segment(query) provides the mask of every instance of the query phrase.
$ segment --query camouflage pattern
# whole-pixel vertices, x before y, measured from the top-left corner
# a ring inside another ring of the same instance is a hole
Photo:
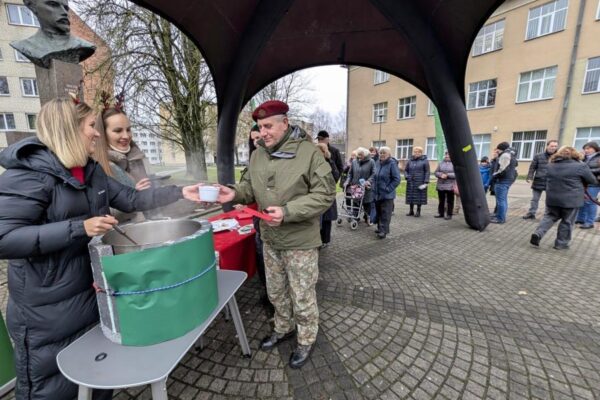
[[[318,249],[304,250],[276,250],[269,244],[265,242],[263,247],[266,278],[268,296],[275,309],[274,321],[275,325],[274,330],[278,333],[287,333],[297,328],[297,340],[300,345],[311,345],[316,341],[319,318],[315,287],[318,279]]]

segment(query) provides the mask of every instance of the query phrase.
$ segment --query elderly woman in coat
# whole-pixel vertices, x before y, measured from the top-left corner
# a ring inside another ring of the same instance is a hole
[[[410,207],[409,213],[405,215],[410,216],[420,217],[421,210],[421,206],[427,204],[427,186],[429,182],[430,174],[430,168],[428,159],[423,153],[423,148],[417,146],[413,148],[412,158],[407,162],[404,173],[407,182],[406,197],[405,201]],[[416,212],[414,210],[414,205],[418,206]]]
[[[332,221],[336,220],[338,215],[337,212],[337,205],[335,197],[332,204],[332,205],[321,217],[321,227],[320,232],[322,244],[320,249],[326,248],[330,244],[331,238],[331,233]],[[334,179],[337,182],[340,177],[340,173],[333,159],[326,143],[318,143],[317,146],[331,167],[331,172]]]
[[[435,171],[435,175],[437,179],[436,188],[438,195],[439,202],[438,207],[438,214],[433,217],[436,218],[442,218],[449,220],[452,218],[454,206],[454,187],[456,180],[453,165],[450,159],[449,153],[445,152],[443,160],[439,163],[437,168]]]
[[[535,246],[539,246],[541,240],[548,230],[560,219],[554,249],[561,250],[569,248],[574,221],[579,208],[584,204],[584,186],[599,184],[588,166],[580,161],[582,157],[574,147],[563,146],[551,156],[547,169],[546,182],[546,208],[544,216],[531,238],[530,243]]]
[[[376,163],[374,178],[374,195],[376,211],[378,216],[376,233],[380,239],[384,239],[389,232],[389,226],[393,209],[393,203],[396,196],[396,189],[400,183],[401,178],[399,169],[396,161],[391,156],[391,152],[390,148],[385,146],[380,148],[379,153],[379,159]]]
[[[94,153],[99,135],[95,128],[95,116],[91,108],[84,103],[74,104],[71,100],[55,99],[48,102],[41,108],[37,121],[37,137],[24,139],[12,145],[0,153],[0,165],[7,170],[0,176],[0,259],[9,259],[7,325],[14,344],[17,377],[15,394],[17,400],[34,399],[57,400],[72,399],[77,396],[77,386],[64,378],[59,372],[55,357],[60,351],[98,322],[99,318],[87,245],[91,237],[103,234],[112,229],[118,220],[108,214],[110,206],[126,212],[148,209],[168,204],[182,198],[198,201],[198,184],[182,188],[174,186],[137,191],[110,178],[90,156]],[[112,390],[99,394],[104,398],[112,398]]]
[[[372,188],[375,169],[375,162],[371,159],[369,150],[361,147],[356,150],[357,158],[353,161],[344,186],[353,185],[358,185],[364,181],[365,191],[363,198],[364,219],[367,225],[370,225],[370,219],[369,217],[373,200],[373,193]]]

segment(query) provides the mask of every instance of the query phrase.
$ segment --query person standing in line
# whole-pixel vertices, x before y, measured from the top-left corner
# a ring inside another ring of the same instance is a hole
[[[334,198],[330,208],[321,215],[321,224],[320,233],[322,244],[318,249],[323,249],[329,246],[331,239],[331,235],[332,221],[336,221],[338,216],[336,199]],[[317,146],[331,167],[332,175],[336,183],[339,179],[340,173],[333,159],[332,153],[329,153],[329,149],[325,143],[318,143]]]
[[[219,189],[218,203],[236,202],[243,204],[257,203],[260,210],[265,210],[271,218],[260,221],[268,296],[275,308],[273,332],[261,341],[261,350],[270,350],[285,340],[297,336],[297,345],[290,358],[289,364],[291,368],[300,368],[306,363],[314,346],[319,328],[319,314],[315,289],[318,277],[318,248],[321,244],[319,233],[319,217],[330,207],[335,195],[335,184],[329,165],[313,143],[308,141],[306,133],[300,128],[290,124],[287,115],[289,108],[286,103],[276,100],[264,102],[251,113],[260,130],[259,148],[252,154],[248,171],[237,185],[216,185]]]
[[[330,137],[328,132],[324,130],[320,130],[317,135],[317,144],[325,144],[327,147],[327,149],[331,156],[330,158],[336,168],[337,172],[337,176],[336,183],[338,182],[342,173],[344,169],[344,165],[342,157],[339,150],[334,146],[330,145]]]
[[[579,210],[576,223],[582,224],[580,228],[583,229],[593,229],[598,207],[592,200],[597,198],[600,191],[600,184],[590,184],[587,188],[586,196],[591,196],[593,199],[586,198],[583,205]],[[585,154],[585,162],[597,179],[600,179],[600,146],[595,142],[589,142],[583,145],[583,149]]]
[[[492,178],[494,181],[494,188],[497,204],[497,211],[495,216],[490,222],[497,224],[504,224],[506,221],[506,217],[508,209],[508,194],[510,187],[516,179],[516,168],[517,162],[515,153],[508,142],[501,142],[497,147],[499,154],[497,168],[493,173]]]
[[[532,183],[531,190],[532,188],[532,198],[528,212],[523,217],[523,219],[535,219],[540,198],[546,186],[546,172],[549,158],[555,153],[558,147],[558,140],[551,140],[547,142],[545,151],[535,155],[530,165],[526,181],[528,183]]]
[[[597,180],[587,165],[581,162],[581,155],[574,147],[563,146],[551,156],[547,169],[546,180],[546,210],[542,220],[535,231],[531,236],[530,243],[537,247],[543,237],[556,221],[560,220],[555,242],[554,249],[561,250],[568,249],[570,244],[574,220],[578,210],[583,204],[585,185],[598,185]]]
[[[391,149],[385,146],[380,148],[379,153],[379,159],[376,163],[374,178],[374,194],[375,206],[377,210],[377,228],[375,232],[380,239],[384,239],[389,232],[389,228],[393,207],[394,200],[396,197],[396,189],[400,183],[401,177],[399,169],[396,160],[391,157]]]
[[[480,161],[479,168],[482,181],[484,188],[484,192],[487,193],[489,189],[490,185],[491,175],[490,169],[491,171],[491,167],[488,156],[483,156]]]
[[[365,148],[360,147],[356,150],[357,158],[353,162],[346,181],[345,186],[358,185],[364,182],[364,186],[365,188],[362,202],[364,213],[364,220],[367,226],[371,226],[370,215],[373,199],[373,178],[375,171],[375,162],[371,159],[369,151]]]
[[[406,164],[405,170],[404,172],[407,183],[405,203],[410,206],[409,213],[405,214],[408,216],[420,217],[421,213],[421,206],[427,204],[427,187],[430,177],[430,169],[429,162],[426,155],[423,154],[423,147],[414,146],[412,157]],[[414,205],[418,206],[416,212],[414,210]]]
[[[449,153],[446,151],[444,155],[444,159],[439,163],[435,172],[437,179],[436,187],[438,194],[439,201],[438,208],[438,214],[433,217],[435,218],[442,218],[449,220],[452,218],[454,206],[454,187],[456,180],[453,165],[450,159]]]

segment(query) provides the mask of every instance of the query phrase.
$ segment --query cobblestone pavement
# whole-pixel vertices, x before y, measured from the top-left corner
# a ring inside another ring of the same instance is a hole
[[[206,348],[188,353],[169,379],[169,396],[174,399],[238,399],[242,398],[311,399],[587,399],[600,398],[600,262],[600,230],[586,231],[575,229],[571,249],[563,252],[552,249],[555,227],[537,249],[527,244],[537,222],[522,220],[530,195],[523,182],[511,189],[509,221],[503,225],[492,225],[483,233],[467,229],[461,215],[451,221],[432,219],[436,204],[425,205],[422,218],[406,217],[406,206],[399,199],[388,238],[380,241],[364,223],[357,231],[351,231],[346,223],[334,228],[332,245],[321,252],[318,288],[321,328],[311,360],[302,370],[292,370],[286,365],[294,344],[289,342],[270,352],[256,351],[261,338],[270,332],[270,324],[259,302],[260,290],[256,279],[244,285],[237,296],[253,353],[250,359],[242,359],[232,323],[218,319],[206,335]],[[150,399],[149,389],[144,387],[116,393],[115,399]],[[7,295],[4,272],[0,272],[0,304],[4,310]]]

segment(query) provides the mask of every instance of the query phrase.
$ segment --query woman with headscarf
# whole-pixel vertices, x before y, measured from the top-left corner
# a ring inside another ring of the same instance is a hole
[[[407,183],[405,203],[410,207],[409,212],[405,215],[410,216],[420,217],[421,213],[421,206],[427,204],[427,187],[430,177],[430,169],[429,162],[426,155],[423,154],[423,147],[414,146],[413,151],[412,158],[407,162],[404,173]],[[416,204],[417,210],[413,211]]]
[[[439,202],[438,207],[438,214],[433,217],[435,218],[443,218],[449,221],[452,217],[454,208],[454,201],[455,197],[454,188],[456,182],[453,164],[452,163],[449,154],[446,150],[443,160],[438,165],[435,172],[435,175],[437,179],[436,188],[438,195]]]

